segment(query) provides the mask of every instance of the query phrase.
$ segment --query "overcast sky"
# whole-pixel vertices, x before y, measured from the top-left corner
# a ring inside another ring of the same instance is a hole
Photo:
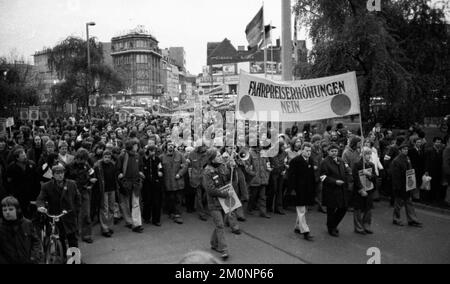
[[[160,48],[175,46],[182,46],[186,49],[188,71],[194,74],[202,73],[202,68],[206,63],[206,46],[209,41],[221,41],[225,38],[230,39],[235,46],[248,44],[245,35],[245,27],[257,13],[263,2],[259,0],[84,0],[0,0],[0,55],[8,55],[14,48],[19,55],[25,55],[31,62],[33,53],[45,47],[50,47],[70,35],[79,36],[85,38],[85,22],[95,21],[98,25],[90,28],[90,34],[105,42],[109,42],[111,38],[122,31],[134,28],[138,25],[145,25],[158,40]],[[271,23],[279,29],[274,31],[274,37],[278,38],[281,33],[281,0],[264,0],[266,24]]]

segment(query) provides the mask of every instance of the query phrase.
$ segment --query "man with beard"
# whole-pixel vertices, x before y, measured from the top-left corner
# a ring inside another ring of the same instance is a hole
[[[201,144],[189,155],[188,161],[190,173],[190,185],[193,190],[193,194],[187,195],[186,200],[188,209],[193,209],[192,199],[195,199],[195,206],[200,219],[203,221],[207,221],[207,213],[205,209],[206,194],[205,190],[202,186],[202,175],[205,167],[208,163],[207,158],[207,147],[200,141]]]
[[[175,144],[171,141],[167,141],[167,151],[161,157],[162,164],[163,168],[164,180],[165,189],[167,194],[167,203],[170,217],[178,224],[183,224],[180,207],[181,201],[181,195],[185,185],[183,176],[187,173],[187,164],[184,157],[180,153],[175,151]]]
[[[250,153],[250,158],[249,163],[251,168],[248,172],[252,177],[249,183],[249,189],[250,195],[248,207],[248,214],[252,216],[252,212],[255,208],[259,210],[260,217],[268,219],[272,218],[267,214],[266,205],[266,188],[268,184],[269,178],[269,174],[271,170],[270,165],[268,158],[261,156],[261,151],[259,147],[252,147]]]
[[[163,176],[162,170],[162,166],[160,158],[156,154],[156,150],[157,150],[155,146],[147,146],[143,157],[144,171],[145,176],[142,193],[143,197],[143,203],[144,207],[143,212],[143,216],[144,222],[148,224],[151,223],[156,226],[161,226],[162,197],[162,191],[161,180]]]

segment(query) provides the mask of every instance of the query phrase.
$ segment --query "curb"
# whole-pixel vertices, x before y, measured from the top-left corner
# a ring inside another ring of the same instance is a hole
[[[417,209],[425,210],[450,216],[450,209],[441,208],[428,205],[427,205],[420,203],[413,202],[414,207]],[[390,202],[390,198],[384,196],[380,196],[380,200],[388,202]]]

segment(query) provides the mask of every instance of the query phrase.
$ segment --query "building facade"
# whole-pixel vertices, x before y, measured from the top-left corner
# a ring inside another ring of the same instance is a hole
[[[177,66],[183,71],[186,71],[186,53],[184,47],[170,47],[169,50],[169,54],[170,58],[172,58]]]
[[[52,89],[56,84],[60,83],[60,81],[55,70],[50,67],[48,62],[49,58],[49,50],[41,50],[43,51],[36,52],[33,57],[34,57],[34,68],[38,75],[42,83],[42,88],[39,92],[40,100],[45,103],[51,101]]]
[[[123,35],[112,38],[111,43],[111,53],[114,68],[124,80],[125,84],[126,94],[142,101],[147,100],[158,100],[162,94],[161,73],[161,61],[162,55],[158,45],[158,40],[142,27],[139,27],[130,31]]]

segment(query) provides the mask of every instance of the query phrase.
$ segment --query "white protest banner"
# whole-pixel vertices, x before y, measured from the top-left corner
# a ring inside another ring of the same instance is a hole
[[[226,192],[232,191],[230,192],[232,193],[231,197],[225,198],[218,198],[219,201],[226,215],[227,214],[243,206],[239,199],[232,185],[230,184],[229,184],[218,190]]]
[[[29,120],[34,121],[40,120],[39,119],[39,107],[37,106],[31,106],[33,107],[29,107]]]
[[[347,74],[309,80],[286,82],[279,82],[266,79],[247,74],[241,73],[239,86],[238,99],[236,110],[238,120],[267,121],[294,122],[301,122],[327,119],[360,114],[360,109],[359,96],[356,75],[355,71]],[[277,113],[276,118],[272,118],[274,113]]]

